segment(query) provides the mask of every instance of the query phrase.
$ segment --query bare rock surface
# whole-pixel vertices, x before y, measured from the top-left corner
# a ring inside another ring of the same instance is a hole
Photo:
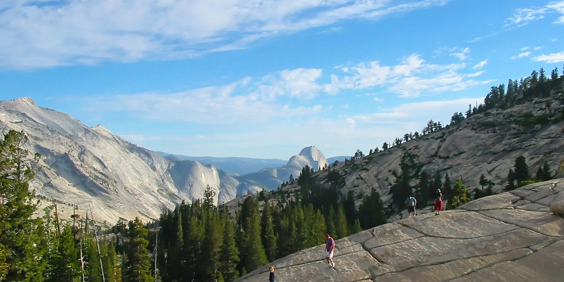
[[[438,215],[427,213],[393,222],[367,230],[336,241],[335,261],[337,266],[333,269],[324,260],[324,244],[301,251],[275,261],[242,277],[238,281],[266,281],[268,277],[268,266],[274,266],[278,281],[561,281],[564,273],[564,218],[549,211],[550,204],[559,203],[564,197],[564,182],[547,181],[533,184],[508,192],[476,200],[453,210],[445,211]]]

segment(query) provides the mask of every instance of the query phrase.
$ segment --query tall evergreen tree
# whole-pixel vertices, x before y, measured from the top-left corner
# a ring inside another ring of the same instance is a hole
[[[57,248],[53,251],[57,253],[52,257],[53,271],[48,281],[74,281],[79,279],[81,272],[79,261],[79,254],[74,237],[72,226],[68,225],[63,227],[62,232],[59,238]]]
[[[42,234],[42,219],[32,218],[32,215],[36,209],[36,205],[33,201],[33,194],[29,192],[29,183],[34,176],[31,166],[26,160],[29,152],[23,148],[28,140],[24,133],[10,130],[0,142],[0,199],[3,203],[0,208],[0,254],[0,268],[5,276],[0,276],[0,280],[15,281],[43,281],[42,273],[46,266],[46,261],[41,259],[45,250],[40,238]],[[39,154],[35,154],[35,161],[39,158]]]
[[[552,179],[552,173],[550,169],[550,167],[546,161],[543,166],[543,172],[542,181],[546,181]]]
[[[347,221],[345,214],[343,205],[339,203],[339,206],[335,215],[334,222],[335,220],[335,235],[334,235],[337,239],[342,238],[343,238],[349,235]]]
[[[327,233],[326,229],[325,218],[319,209],[315,212],[315,216],[311,224],[311,231],[313,240],[311,246],[322,244],[325,242],[325,237],[323,236]]]
[[[524,156],[520,156],[515,159],[514,172],[514,178],[517,183],[518,184],[523,181],[527,180],[531,180],[531,177],[529,171],[528,165],[526,164],[526,160]]]
[[[453,186],[451,181],[450,178],[449,173],[445,174],[445,178],[442,189],[443,194],[447,197],[450,197],[452,193]]]
[[[432,194],[430,190],[430,179],[428,173],[424,171],[420,173],[419,178],[419,182],[416,194],[416,199],[418,199],[421,203],[425,203],[429,201],[429,199],[433,198],[429,196],[432,195]]]
[[[89,281],[102,281],[102,275],[100,272],[100,260],[98,255],[97,250],[95,239],[93,235],[89,234],[84,236],[83,245],[83,253],[85,257],[86,272],[84,276],[87,276]],[[54,280],[57,281],[63,281],[61,280]]]
[[[255,210],[251,213],[249,218],[247,218],[247,223],[245,252],[245,256],[243,259],[244,268],[249,272],[256,269],[261,266],[265,265],[268,261],[265,251],[264,247],[262,244],[260,230],[261,230],[260,223],[260,219],[257,206]]]
[[[128,227],[128,232],[127,232],[129,241],[127,245],[127,251],[126,253],[127,261],[125,265],[124,277],[124,281],[129,282],[149,282],[154,280],[151,274],[150,256],[147,248],[148,244],[147,238],[148,230],[144,228],[142,222],[136,217],[135,220],[129,222]]]
[[[238,272],[236,268],[238,262],[240,261],[239,256],[239,251],[236,245],[235,238],[233,223],[230,220],[227,211],[223,216],[223,223],[224,225],[222,243],[221,249],[219,266],[219,270],[224,280],[228,282],[235,280],[238,276]]]
[[[199,271],[201,275],[201,281],[216,281],[219,276],[219,268],[220,248],[222,240],[221,233],[221,229],[217,215],[214,211],[209,211],[207,217],[205,235],[202,246],[202,251],[200,260],[201,264]]]
[[[115,245],[113,240],[104,240],[102,245],[104,246],[101,250],[105,281],[111,282],[115,282],[120,281],[121,277],[117,274],[119,273],[118,269],[119,263],[118,257],[115,250]]]
[[[374,189],[372,189],[370,195],[363,198],[363,202],[359,207],[359,218],[360,224],[363,229],[371,228],[386,223],[386,217],[384,211],[384,204],[381,199],[379,193]]]
[[[263,245],[265,248],[266,254],[269,261],[275,260],[277,254],[276,237],[274,230],[273,218],[271,213],[270,202],[266,200],[263,208],[261,220],[261,224],[262,230],[261,234]]]
[[[447,209],[454,209],[461,205],[470,201],[470,199],[467,192],[466,187],[462,184],[460,179],[457,179],[454,185],[452,195],[448,201],[447,205]]]

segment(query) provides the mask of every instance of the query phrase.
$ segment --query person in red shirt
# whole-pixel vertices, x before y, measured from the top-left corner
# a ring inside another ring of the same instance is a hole
[[[326,239],[326,259],[329,265],[333,267],[335,267],[335,262],[334,264],[333,258],[334,250],[336,245],[334,239],[328,234],[325,235]]]
[[[442,210],[443,206],[443,197],[441,192],[440,189],[438,189],[436,194],[434,206],[435,215],[439,215],[441,210]]]

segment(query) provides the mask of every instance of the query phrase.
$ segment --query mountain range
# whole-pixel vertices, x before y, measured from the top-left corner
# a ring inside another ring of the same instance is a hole
[[[340,190],[341,196],[352,192],[359,200],[374,188],[388,204],[393,194],[389,192],[408,167],[412,169],[408,184],[416,191],[421,171],[431,176],[437,175],[442,179],[460,180],[471,191],[484,186],[480,182],[482,175],[496,193],[502,191],[508,183],[508,178],[519,156],[525,159],[533,176],[539,167],[546,165],[553,174],[562,169],[564,154],[564,93],[560,90],[544,97],[524,99],[512,106],[478,112],[441,128],[431,128],[415,138],[398,139],[385,150],[375,150],[365,156],[358,156],[344,162],[330,163],[315,146],[307,147],[281,167],[262,169],[256,172],[239,175],[234,171],[228,172],[218,169],[212,164],[205,165],[193,160],[184,160],[173,154],[166,156],[125,141],[102,126],[88,127],[67,114],[37,106],[31,98],[24,98],[0,102],[0,133],[6,134],[8,130],[22,131],[30,138],[26,148],[43,156],[36,165],[36,175],[31,185],[39,197],[92,211],[96,219],[113,223],[120,219],[139,217],[143,220],[158,218],[163,209],[170,209],[182,201],[190,202],[203,198],[205,189],[209,186],[215,193],[215,203],[237,205],[239,196],[264,190],[274,190],[290,179],[298,176],[305,164],[315,169],[326,168],[315,176],[323,182],[331,171],[336,171],[343,181]],[[286,191],[299,188],[295,182],[281,188]]]
[[[101,125],[90,127],[66,114],[50,109],[39,107],[31,98],[21,98],[13,100],[0,102],[0,132],[3,136],[10,130],[23,131],[29,139],[26,149],[33,153],[38,153],[42,155],[35,168],[36,175],[30,186],[39,198],[77,207],[82,210],[91,211],[95,219],[113,224],[120,219],[130,220],[138,216],[144,221],[157,219],[164,209],[171,209],[182,201],[191,202],[204,197],[205,188],[209,186],[215,193],[215,201],[219,204],[233,199],[238,196],[267,189],[275,189],[292,175],[296,178],[304,165],[317,168],[325,166],[327,161],[321,152],[312,146],[304,148],[300,154],[292,157],[286,164],[278,168],[265,168],[255,173],[243,175],[218,169],[212,164],[205,165],[195,160],[184,160],[177,156],[171,155],[165,157],[160,153],[143,148],[124,140]]]

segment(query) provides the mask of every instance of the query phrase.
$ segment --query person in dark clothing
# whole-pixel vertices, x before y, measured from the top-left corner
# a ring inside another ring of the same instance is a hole
[[[412,216],[417,214],[415,209],[416,207],[417,201],[414,197],[410,196],[409,195],[406,201],[407,202],[405,202],[408,208],[408,217]]]
[[[270,266],[269,269],[270,273],[269,271],[269,282],[275,282],[275,274],[273,266]]]
[[[335,245],[335,243],[334,239],[328,234],[326,234],[326,259],[329,265],[333,267],[335,267],[335,264],[333,260],[333,255],[336,243]]]

